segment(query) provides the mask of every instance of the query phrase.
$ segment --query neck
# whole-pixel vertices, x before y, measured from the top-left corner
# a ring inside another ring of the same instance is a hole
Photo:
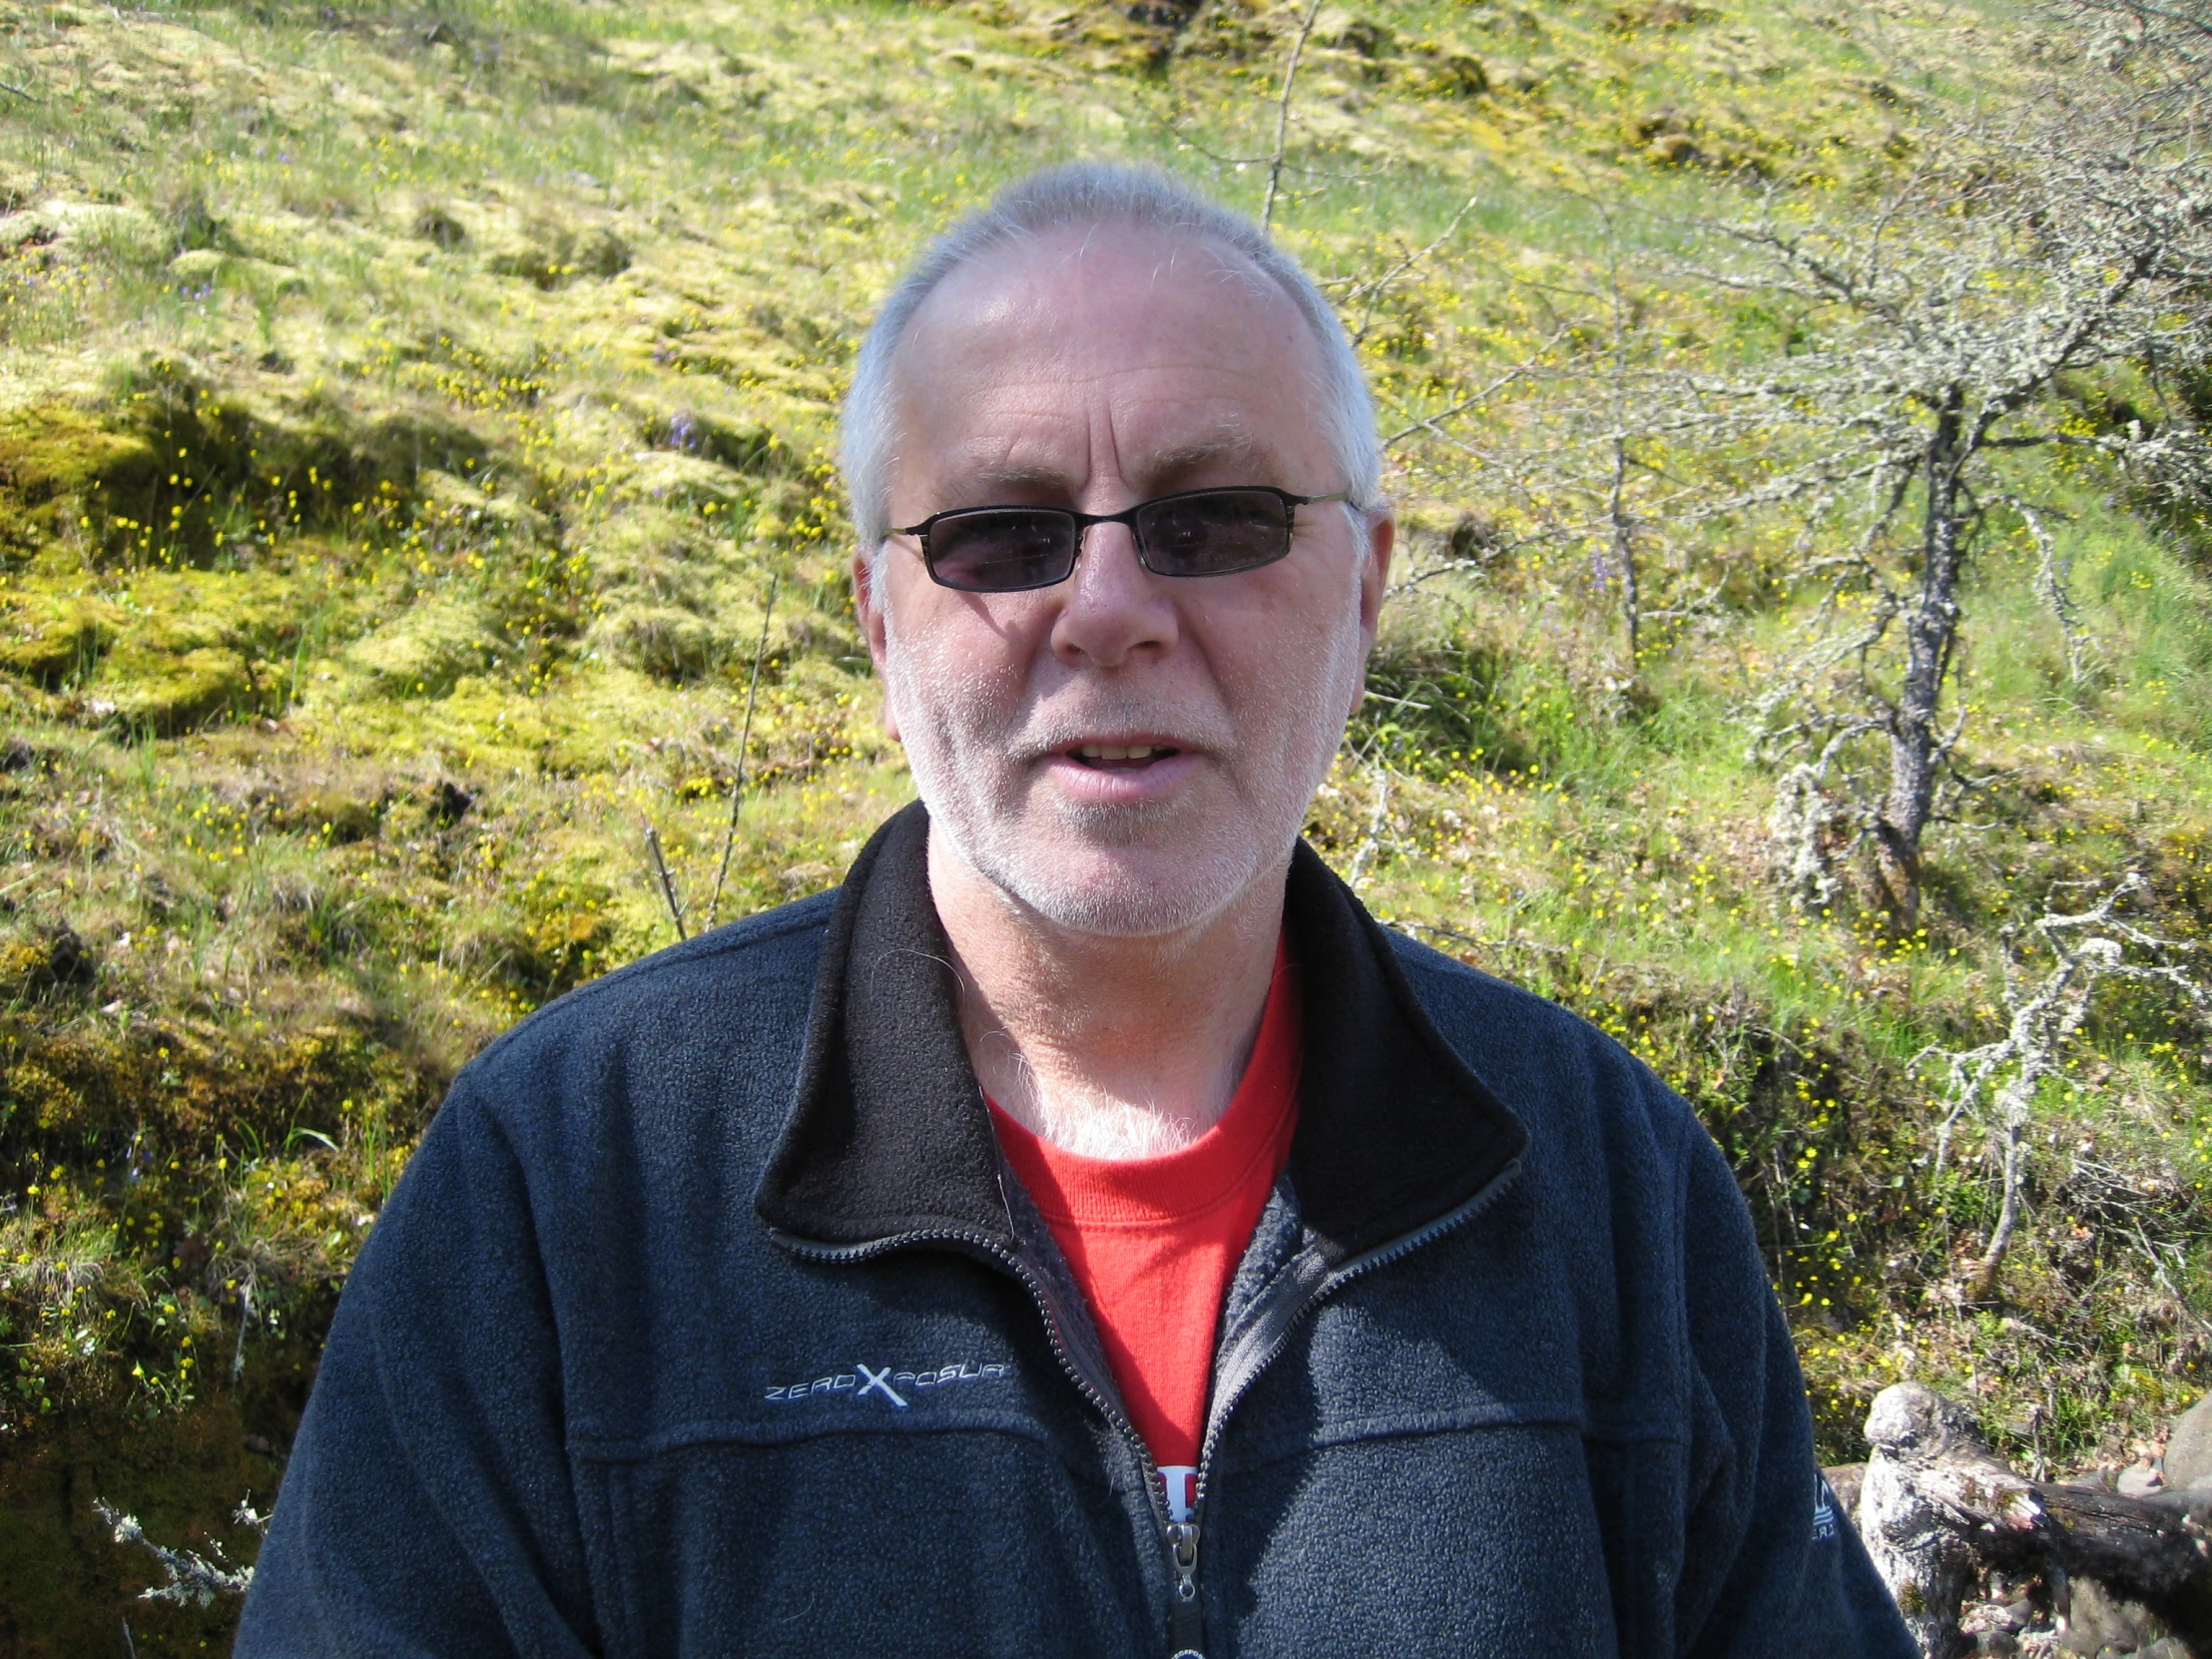
[[[927,846],[931,894],[954,956],[964,1043],[981,1089],[1008,1115],[1057,1147],[1095,1157],[1136,1158],[1171,1152],[1198,1139],[1225,1114],[1249,1059],[1268,997],[1283,923],[1283,881],[1264,877],[1206,922],[1168,934],[1129,939],[1078,932],[1049,922],[985,879],[932,828]]]

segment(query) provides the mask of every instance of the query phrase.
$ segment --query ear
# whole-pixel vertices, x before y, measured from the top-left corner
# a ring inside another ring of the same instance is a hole
[[[884,689],[882,712],[883,725],[893,741],[901,741],[889,694],[886,671],[886,620],[884,601],[887,596],[878,591],[874,579],[874,562],[868,550],[860,547],[852,554],[851,571],[856,615],[879,683]]]
[[[1372,652],[1379,625],[1381,607],[1384,597],[1395,538],[1395,514],[1385,505],[1369,510],[1366,515],[1360,578],[1360,618],[1363,646],[1363,660]],[[1365,695],[1364,686],[1356,690],[1348,719],[1357,717]]]

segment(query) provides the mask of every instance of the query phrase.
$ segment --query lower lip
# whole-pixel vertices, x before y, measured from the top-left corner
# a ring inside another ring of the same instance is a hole
[[[1089,765],[1063,753],[1047,757],[1047,773],[1059,788],[1081,801],[1105,804],[1136,804],[1160,799],[1184,783],[1198,766],[1200,758],[1187,750],[1137,766],[1105,767]]]

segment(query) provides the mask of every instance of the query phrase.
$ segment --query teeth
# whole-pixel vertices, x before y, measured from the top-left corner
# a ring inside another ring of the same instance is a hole
[[[1139,761],[1151,759],[1159,751],[1152,745],[1123,746],[1098,744],[1079,745],[1077,752],[1080,758],[1096,761]]]

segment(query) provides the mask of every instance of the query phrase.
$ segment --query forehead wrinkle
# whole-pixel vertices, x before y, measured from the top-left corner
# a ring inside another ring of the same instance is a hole
[[[1279,459],[1270,447],[1256,440],[1239,419],[1224,416],[1215,435],[1133,449],[1125,477],[1141,487],[1160,481],[1172,481],[1219,463],[1234,463],[1261,474],[1273,470]],[[985,489],[1000,488],[1033,491],[1061,490],[1077,482],[1067,468],[1047,462],[1026,462],[995,449],[990,457],[979,457],[958,467],[955,475],[963,485]]]

